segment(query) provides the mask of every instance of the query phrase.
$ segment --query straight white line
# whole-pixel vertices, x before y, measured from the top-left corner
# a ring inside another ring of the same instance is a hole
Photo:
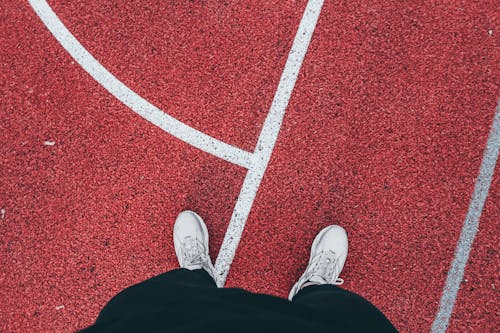
[[[310,0],[307,4],[281,77],[268,115],[265,121],[253,155],[253,159],[244,181],[219,253],[215,266],[217,283],[220,287],[224,285],[238,246],[249,214],[259,187],[272,154],[284,116],[287,107],[300,69],[317,22],[324,0]]]
[[[433,333],[441,333],[446,331],[447,329],[457,295],[464,275],[464,272],[475,236],[478,230],[480,217],[488,194],[499,153],[500,143],[500,101],[499,99],[492,126],[483,156],[479,174],[475,184],[475,188],[471,201],[455,252],[455,255],[448,273],[439,308],[431,329]]]
[[[201,150],[216,156],[229,162],[236,164],[245,168],[249,168],[252,157],[251,153],[238,148],[218,140],[191,127],[168,115],[137,94],[120,81],[95,59],[81,44],[64,25],[53,11],[46,1],[42,0],[29,0],[29,2],[36,13],[49,30],[67,52],[79,63],[81,67],[109,92],[119,100],[139,115],[168,133],[189,144]]]

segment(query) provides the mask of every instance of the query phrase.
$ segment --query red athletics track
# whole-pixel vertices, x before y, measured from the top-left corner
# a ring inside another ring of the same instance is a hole
[[[428,332],[433,321],[474,186],[498,98],[497,36],[493,2],[418,4],[376,2],[368,7],[363,1],[325,2],[285,116],[278,140],[249,217],[226,284],[285,297],[306,264],[310,244],[316,232],[330,223],[342,224],[349,232],[350,252],[344,272],[346,288],[360,293],[381,308],[402,332]],[[28,3],[9,1],[1,18],[2,100],[0,163],[1,176],[0,205],[5,211],[0,221],[1,281],[0,331],[17,332],[71,331],[90,324],[106,301],[123,287],[177,266],[171,240],[173,220],[181,209],[195,209],[205,218],[211,233],[211,255],[215,260],[245,176],[245,169],[191,147],[136,115],[93,80],[66,52],[45,27]],[[104,6],[96,0],[69,4],[50,0],[50,5],[68,28],[97,59],[131,89],[171,115],[202,132],[246,150],[253,152],[305,6],[305,1],[248,2],[243,4],[139,2]],[[500,183],[497,167],[448,331],[492,332],[498,330],[496,304],[498,283],[498,234]]]

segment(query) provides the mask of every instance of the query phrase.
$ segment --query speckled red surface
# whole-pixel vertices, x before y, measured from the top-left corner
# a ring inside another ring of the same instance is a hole
[[[435,315],[445,279],[469,203],[498,95],[498,22],[494,23],[495,2],[423,4],[360,1],[326,2],[288,108],[277,144],[252,210],[227,283],[284,297],[307,263],[309,247],[317,231],[331,223],[342,224],[349,232],[350,252],[343,275],[348,289],[359,292],[381,308],[402,332],[427,332]],[[211,255],[216,257],[246,171],[188,146],[137,116],[97,84],[61,47],[26,2],[7,1],[1,14],[0,208],[6,210],[0,221],[0,332],[68,332],[90,324],[106,301],[123,287],[178,266],[171,242],[172,225],[179,210],[192,208],[205,218],[211,233]],[[49,1],[61,19],[89,51],[126,85],[171,115],[211,136],[252,151],[268,110],[305,4],[301,1],[274,1],[245,3],[137,1],[109,6],[94,0],[69,4]],[[499,170],[490,191],[449,331],[498,331],[496,305],[498,281]]]

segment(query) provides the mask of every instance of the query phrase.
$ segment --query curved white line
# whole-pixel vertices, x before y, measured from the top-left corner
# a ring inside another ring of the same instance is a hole
[[[29,0],[30,4],[36,13],[52,34],[68,53],[79,63],[81,67],[97,81],[101,85],[120,101],[140,116],[172,135],[185,142],[197,148],[220,158],[248,169],[251,164],[253,154],[218,140],[191,127],[165,113],[137,94],[120,81],[95,59],[80,43],[71,33],[60,20],[45,0]]]

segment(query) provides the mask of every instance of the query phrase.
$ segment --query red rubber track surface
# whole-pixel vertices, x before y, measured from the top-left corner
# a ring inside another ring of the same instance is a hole
[[[498,29],[494,1],[441,2],[424,4],[356,1],[325,3],[284,119],[278,140],[248,220],[226,284],[284,297],[306,266],[312,241],[319,229],[336,222],[349,230],[350,252],[342,275],[347,289],[360,293],[380,308],[402,332],[421,332],[430,330],[471,197],[498,98]],[[0,222],[0,332],[65,332],[85,327],[93,321],[106,301],[124,287],[177,266],[171,236],[174,219],[182,209],[193,209],[203,216],[210,230],[212,259],[217,255],[244,178],[246,170],[191,147],[139,117],[103,89],[66,52],[45,27],[27,2],[7,1],[0,15],[1,32],[0,207],[6,211]],[[305,6],[305,1],[251,1],[243,3],[138,1],[114,5],[91,1],[68,4],[50,0],[52,8],[77,39],[113,74],[143,97],[180,121],[223,141],[253,152]],[[448,332],[488,332],[498,330],[497,294],[500,182],[497,168]]]

